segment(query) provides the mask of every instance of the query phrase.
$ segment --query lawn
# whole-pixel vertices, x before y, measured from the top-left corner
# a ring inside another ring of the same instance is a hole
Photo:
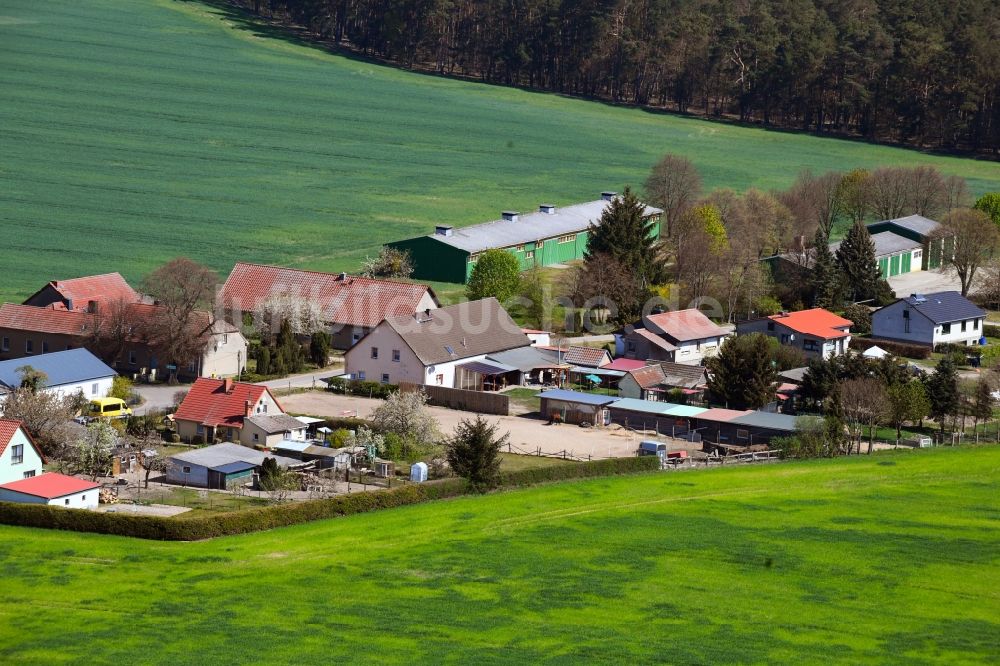
[[[23,299],[50,279],[117,270],[135,281],[166,258],[187,254],[226,275],[237,259],[334,271],[351,270],[386,241],[429,232],[436,223],[464,225],[496,218],[501,209],[532,210],[542,201],[561,205],[595,198],[600,191],[640,184],[653,163],[667,150],[689,155],[701,169],[708,187],[785,187],[804,166],[818,171],[884,164],[928,163],[966,177],[975,193],[998,188],[1000,165],[992,162],[939,157],[887,147],[729,125],[407,72],[321,51],[270,35],[221,8],[181,0],[7,0],[0,9],[0,128],[0,224],[5,232],[0,262],[6,269],[0,299]]]
[[[591,480],[415,506],[207,542],[160,543],[0,526],[0,661],[7,663],[437,663],[908,663],[996,663],[1000,657],[1000,497],[1000,446],[900,452],[827,461]]]

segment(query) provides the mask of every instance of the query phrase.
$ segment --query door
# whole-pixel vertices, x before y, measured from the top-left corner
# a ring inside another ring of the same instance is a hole
[[[878,266],[882,277],[888,277],[888,259],[884,257],[878,260]]]
[[[895,255],[890,258],[889,276],[895,276],[899,274],[900,264],[900,255]]]
[[[911,272],[911,252],[907,252],[901,256],[901,263],[900,272],[905,274]]]

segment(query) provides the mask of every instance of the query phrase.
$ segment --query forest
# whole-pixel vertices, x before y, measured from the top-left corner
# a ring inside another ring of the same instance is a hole
[[[682,113],[937,150],[997,155],[1000,141],[1000,4],[990,0],[539,0],[239,0],[247,9],[288,25],[301,26],[317,38],[358,53],[409,68]]]

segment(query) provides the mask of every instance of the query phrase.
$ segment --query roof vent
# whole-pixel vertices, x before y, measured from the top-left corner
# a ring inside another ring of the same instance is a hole
[[[519,220],[520,213],[516,211],[502,211],[501,216],[504,221],[515,222]]]
[[[550,215],[554,215],[556,212],[556,207],[551,204],[539,204],[539,212]]]
[[[611,191],[602,191],[601,196],[602,200],[608,201],[612,201],[617,194],[617,192]]]
[[[453,227],[446,225],[435,225],[435,235],[439,235],[449,237],[453,235]]]
[[[911,294],[912,301],[916,304],[925,303],[927,300],[926,296],[918,293],[913,293],[915,294]]]

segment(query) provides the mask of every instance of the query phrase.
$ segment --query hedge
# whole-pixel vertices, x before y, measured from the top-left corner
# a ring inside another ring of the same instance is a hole
[[[399,391],[398,385],[390,384],[384,384],[379,382],[353,379],[349,380],[338,377],[333,377],[325,380],[328,386],[327,390],[332,392],[343,393],[365,397],[386,399],[390,395]]]
[[[985,337],[996,338],[1000,338],[1000,325],[984,324],[983,329],[983,334]]]
[[[0,502],[0,524],[106,534],[156,540],[192,541],[260,531],[323,519],[356,514],[460,496],[473,492],[463,479],[446,479],[419,484],[406,485],[383,491],[358,493],[325,499],[310,500],[189,518],[148,516],[70,509],[54,506]],[[550,481],[646,472],[658,469],[659,458],[653,456],[583,462],[503,473],[500,489],[522,487]]]
[[[852,337],[850,343],[850,347],[862,352],[874,346],[877,346],[895,356],[900,357],[918,359],[926,359],[930,357],[932,351],[930,347],[917,344],[912,344],[889,340],[874,338],[864,338]]]

